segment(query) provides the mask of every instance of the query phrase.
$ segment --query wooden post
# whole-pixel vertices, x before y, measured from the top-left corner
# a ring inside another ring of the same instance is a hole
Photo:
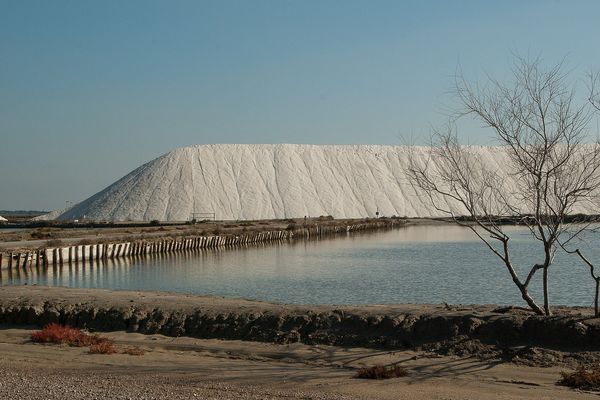
[[[22,265],[23,269],[26,269],[28,264],[30,253],[31,252],[27,252],[26,254],[25,252],[25,257],[24,261]]]

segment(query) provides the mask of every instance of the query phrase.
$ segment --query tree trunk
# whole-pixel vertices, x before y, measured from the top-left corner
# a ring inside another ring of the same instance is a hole
[[[543,270],[543,289],[544,303],[544,307],[545,315],[549,316],[550,314],[551,316],[551,311],[549,303],[549,299],[548,278],[548,266],[545,266]]]
[[[594,314],[597,319],[599,316],[599,299],[600,283],[600,279],[595,279],[596,283],[595,291],[594,308]]]
[[[530,295],[527,288],[521,284],[517,284],[518,287],[521,292],[522,296],[523,299],[534,312],[539,315],[544,315],[546,314],[544,310],[538,305],[537,304]]]

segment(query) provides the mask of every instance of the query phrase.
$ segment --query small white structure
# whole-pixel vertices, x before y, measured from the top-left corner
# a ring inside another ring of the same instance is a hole
[[[0,217],[0,223],[5,223],[9,221],[5,218],[1,216]]]

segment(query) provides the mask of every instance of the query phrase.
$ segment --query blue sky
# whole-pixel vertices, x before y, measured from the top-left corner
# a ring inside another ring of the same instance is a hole
[[[480,79],[488,73],[501,78],[508,76],[512,53],[537,56],[552,64],[565,57],[574,77],[582,77],[588,69],[600,69],[599,29],[600,1],[259,1],[82,1],[54,1],[0,0],[0,209],[52,209],[83,200],[145,162],[179,146],[208,143],[230,143],[401,144],[400,135],[420,138],[446,120],[446,112],[454,103],[448,92],[458,65],[470,79]],[[466,127],[463,135],[471,142],[485,143],[490,135],[473,124]]]

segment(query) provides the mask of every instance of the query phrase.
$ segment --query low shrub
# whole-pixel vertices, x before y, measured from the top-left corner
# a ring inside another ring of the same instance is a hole
[[[561,378],[558,382],[559,385],[586,390],[600,390],[600,366],[596,366],[589,370],[582,365],[581,365],[572,372],[561,372]]]
[[[51,240],[47,240],[46,242],[46,246],[49,247],[59,247],[63,245],[63,243],[61,240],[57,239],[53,239]]]
[[[136,346],[134,347],[127,348],[122,351],[123,354],[126,354],[134,356],[141,356],[145,354],[145,351],[142,349]]]
[[[31,334],[31,339],[33,342],[42,343],[61,344],[76,347],[82,347],[89,346],[89,354],[111,354],[120,353],[136,356],[141,356],[145,354],[145,351],[136,346],[127,348],[121,351],[115,346],[113,342],[104,337],[102,337],[97,334],[91,334],[84,332],[79,329],[61,325],[56,323],[52,323],[43,327],[42,331],[37,331]]]
[[[323,216],[319,216],[317,219],[320,221],[334,220],[334,217],[330,215],[325,216],[321,215]]]
[[[31,341],[40,343],[66,344],[70,346],[80,347],[93,345],[107,342],[109,340],[96,334],[92,335],[84,332],[79,329],[54,323],[50,323],[41,330],[31,334]]]
[[[30,237],[33,239],[46,239],[51,238],[52,234],[49,232],[42,231],[38,230],[37,230],[30,233]]]
[[[388,367],[381,365],[376,365],[371,367],[360,369],[355,376],[355,378],[362,379],[374,379],[379,380],[384,379],[388,379],[396,377],[402,377],[407,375],[407,371],[403,368],[397,365]]]
[[[296,228],[296,224],[294,223],[290,223],[286,228],[286,230],[290,231],[294,231]]]
[[[92,354],[113,354],[117,353],[117,350],[113,343],[109,341],[104,341],[106,342],[103,342],[91,345],[90,348],[89,353]]]

